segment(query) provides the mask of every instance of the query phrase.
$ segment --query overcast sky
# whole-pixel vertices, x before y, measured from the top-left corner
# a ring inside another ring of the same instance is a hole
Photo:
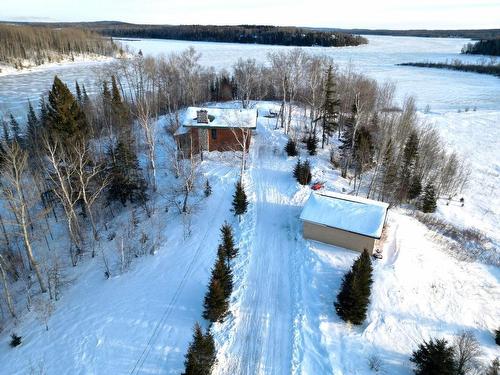
[[[394,29],[427,28],[441,29],[450,28],[500,28],[500,0],[347,0],[244,0],[72,0],[1,0],[0,11],[0,20],[23,21],[80,21],[117,20],[135,23],[174,24],[261,24],[355,28],[387,28]]]

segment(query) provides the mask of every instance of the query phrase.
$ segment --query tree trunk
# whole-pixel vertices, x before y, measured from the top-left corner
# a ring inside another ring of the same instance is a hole
[[[6,274],[6,273],[3,266],[4,261],[2,256],[0,254],[0,271],[2,278],[3,285],[5,297],[9,311],[12,317],[16,319],[16,316],[13,304],[11,295],[9,290],[8,285]]]

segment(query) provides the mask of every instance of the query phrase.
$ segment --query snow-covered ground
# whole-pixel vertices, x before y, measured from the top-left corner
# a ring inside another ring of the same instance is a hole
[[[384,260],[375,263],[373,294],[367,320],[362,327],[349,327],[336,316],[333,305],[342,277],[359,253],[302,239],[299,217],[302,206],[310,192],[309,187],[299,187],[291,173],[295,159],[285,157],[281,151],[285,141],[280,131],[272,130],[263,119],[253,146],[252,164],[247,176],[247,185],[251,189],[252,207],[248,218],[243,221],[240,247],[243,254],[237,269],[241,270],[231,306],[232,318],[214,328],[221,348],[215,374],[372,374],[367,362],[373,355],[381,359],[386,374],[410,374],[409,357],[419,342],[430,337],[445,337],[450,339],[461,330],[472,330],[481,343],[484,353],[482,358],[486,363],[499,353],[491,333],[498,323],[500,303],[499,269],[477,263],[465,263],[454,259],[435,243],[424,226],[397,209],[390,214],[388,237],[384,247]],[[313,175],[326,177],[329,189],[340,191],[347,184],[324,161],[312,159],[315,166]]]
[[[8,347],[8,334],[3,334],[0,343],[0,374],[25,374],[39,367],[47,374],[178,374],[181,370],[194,323],[201,320],[203,298],[216,252],[220,226],[227,219],[234,227],[240,253],[234,264],[235,289],[231,298],[230,313],[225,322],[212,326],[219,352],[216,374],[372,374],[367,361],[372,356],[380,357],[385,374],[410,374],[409,357],[420,341],[432,337],[452,338],[458,330],[471,329],[481,343],[484,364],[499,354],[491,333],[498,326],[500,306],[500,269],[479,263],[463,262],[451,257],[420,223],[400,209],[391,210],[383,260],[375,263],[373,294],[365,325],[351,328],[336,316],[333,305],[343,275],[359,253],[302,239],[299,217],[302,206],[310,194],[310,188],[298,185],[291,174],[296,158],[287,158],[282,149],[287,137],[279,130],[273,130],[275,121],[259,116],[258,127],[252,143],[249,163],[244,178],[250,202],[249,211],[239,223],[230,212],[230,202],[238,172],[237,160],[229,164],[230,155],[210,154],[203,163],[203,171],[213,187],[213,194],[202,202],[193,216],[191,236],[187,237],[179,215],[162,209],[166,203],[158,197],[156,214],[150,220],[140,213],[140,228],[152,236],[161,232],[161,245],[155,255],[136,259],[130,271],[105,280],[101,256],[86,260],[74,270],[72,285],[66,287],[46,330],[31,312],[26,314],[17,327],[9,327],[5,332],[15,332],[23,336],[23,345],[14,349]],[[329,168],[326,151],[313,158],[313,175],[327,181],[327,189],[337,191],[348,188],[348,182],[340,178],[338,172]],[[130,218],[126,212],[112,222],[100,243],[105,253],[116,252],[117,244],[106,239],[107,234],[120,229]],[[457,209],[454,216],[466,219],[470,211]],[[167,171],[160,172],[160,186],[169,179]],[[165,148],[160,147],[159,158],[165,166]],[[259,103],[258,107],[266,111],[273,103]]]
[[[165,201],[159,196],[157,214],[149,220],[141,213],[141,228],[152,235],[157,232],[162,234],[162,244],[155,255],[137,259],[129,272],[105,280],[101,255],[84,261],[68,273],[73,282],[65,288],[46,332],[33,313],[26,314],[16,327],[6,327],[0,339],[0,374],[28,374],[31,368],[42,367],[45,374],[177,374],[182,370],[184,357],[194,322],[201,320],[202,303],[219,238],[219,226],[227,219],[234,227],[241,253],[234,263],[235,285],[228,320],[213,327],[219,350],[216,374],[369,374],[368,357],[380,356],[386,374],[411,374],[408,358],[419,342],[430,337],[451,337],[459,330],[471,328],[481,344],[484,364],[499,354],[490,332],[500,323],[500,272],[498,268],[475,262],[462,262],[449,255],[424,226],[401,210],[391,210],[383,260],[375,263],[375,283],[367,320],[362,327],[347,327],[334,313],[333,304],[342,276],[359,254],[302,239],[298,217],[311,189],[297,185],[291,173],[295,161],[282,153],[285,137],[280,130],[274,131],[272,120],[260,118],[256,135],[253,140],[249,165],[244,177],[251,203],[249,211],[239,224],[229,210],[234,183],[238,174],[237,162],[231,164],[212,153],[203,163],[203,171],[213,186],[213,195],[204,201],[193,216],[192,236],[187,238],[179,216],[172,211],[164,212]],[[499,160],[500,84],[497,78],[468,73],[394,66],[396,62],[429,59],[444,60],[456,56],[463,40],[381,37],[370,37],[370,44],[364,47],[329,50],[343,67],[353,62],[359,70],[381,81],[391,79],[398,82],[398,98],[415,92],[420,110],[429,104],[431,112],[418,114],[438,129],[449,147],[464,156],[472,166],[470,182],[464,194],[466,206],[438,204],[438,215],[456,224],[479,229],[492,238],[498,252],[500,164]],[[22,114],[28,97],[35,103],[41,92],[49,88],[54,74],[62,74],[69,84],[77,79],[92,90],[92,77],[101,62],[82,62],[32,71],[25,74],[0,77],[0,110]],[[203,43],[196,45],[207,64],[227,68],[239,57],[255,57],[263,61],[266,52],[287,47]],[[327,181],[328,190],[350,189],[347,182],[328,166],[326,154],[313,159],[314,177]],[[116,241],[107,241],[107,234],[119,230],[131,217],[127,210],[122,216],[115,219],[100,243],[106,253],[116,253]],[[154,43],[153,49],[166,53],[195,43],[171,41],[137,42],[147,53],[146,43]],[[9,334],[14,331],[23,336],[23,345],[13,350],[8,346]],[[160,165],[166,166],[164,150],[160,148]],[[168,177],[167,171],[161,171],[160,186]],[[274,104],[260,103],[265,110]]]
[[[85,64],[99,62],[108,62],[113,60],[115,58],[94,54],[77,54],[72,58],[66,57],[54,62],[48,62],[40,65],[36,65],[27,61],[23,62],[24,67],[22,69],[18,69],[10,65],[0,64],[0,77],[13,75],[26,74],[50,70],[55,68],[59,68],[71,65],[81,66]]]

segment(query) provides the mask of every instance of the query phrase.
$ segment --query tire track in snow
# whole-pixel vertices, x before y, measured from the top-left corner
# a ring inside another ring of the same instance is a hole
[[[253,159],[254,164],[251,170],[251,182],[255,191],[254,211],[256,216],[252,228],[245,228],[254,234],[245,239],[252,242],[245,245],[250,246],[246,274],[240,291],[239,300],[233,310],[235,318],[228,342],[222,347],[221,361],[215,370],[214,374],[289,374],[292,370],[292,354],[295,338],[294,330],[296,326],[294,322],[295,302],[297,291],[294,284],[296,268],[293,258],[297,245],[296,238],[291,234],[294,211],[290,207],[291,200],[287,195],[290,185],[289,171],[281,171],[274,165],[267,165],[266,160],[275,160],[271,148],[255,143]]]

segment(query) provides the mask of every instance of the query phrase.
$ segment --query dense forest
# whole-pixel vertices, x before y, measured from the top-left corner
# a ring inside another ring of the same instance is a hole
[[[488,74],[500,77],[500,63],[478,64],[468,64],[464,63],[459,60],[457,60],[450,63],[423,62],[412,62],[399,64],[397,65],[406,66],[423,67],[432,68],[436,68],[454,70],[458,71],[471,72],[483,74]]]
[[[64,23],[47,24],[43,22],[37,25],[66,28],[70,27],[87,28],[107,36],[168,39],[198,41],[244,43],[275,45],[300,46],[322,46],[326,47],[355,46],[368,43],[366,39],[360,36],[336,31],[315,30],[306,28],[250,25],[226,26],[204,25],[145,25],[106,21],[100,22]]]
[[[116,51],[117,46],[111,41],[90,30],[71,28],[56,29],[47,27],[40,27],[21,25],[0,24],[0,63],[5,63],[20,68],[26,65],[40,65],[49,62],[58,61],[64,58],[74,58],[75,55],[86,54],[92,54],[110,56]]]
[[[106,27],[96,30],[106,35],[120,37],[157,38],[197,41],[244,43],[277,45],[298,46],[322,46],[326,47],[355,46],[367,43],[366,39],[362,37],[344,33],[317,31],[291,27],[263,26],[244,25],[234,26],[188,25],[171,26],[167,25],[139,25],[123,24],[118,26]]]
[[[489,39],[483,40],[473,43],[469,43],[465,45],[462,49],[462,53],[469,54],[475,54],[495,56],[500,56],[500,37],[494,39]]]
[[[500,37],[500,29],[476,29],[436,30],[419,29],[407,30],[399,30],[377,29],[347,29],[327,28],[315,29],[318,30],[322,30],[343,32],[364,35],[376,35],[399,36],[429,37],[450,38],[456,38],[485,39],[497,38]]]

